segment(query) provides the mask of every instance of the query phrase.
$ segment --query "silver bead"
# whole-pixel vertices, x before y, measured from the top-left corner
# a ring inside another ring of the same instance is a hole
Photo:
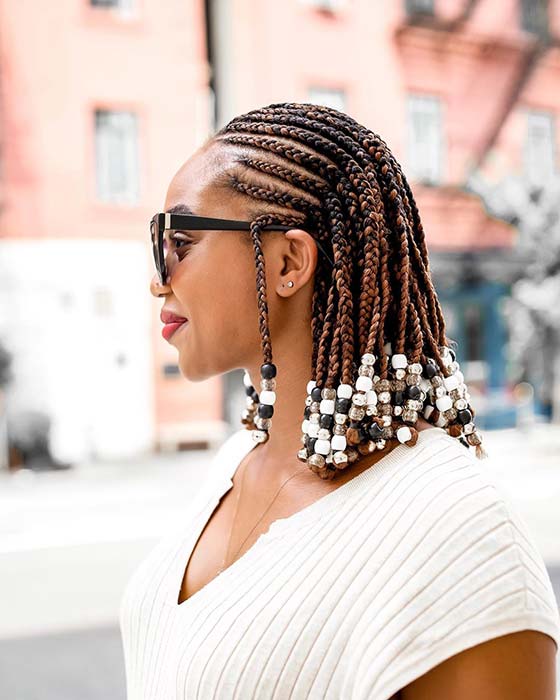
[[[328,440],[331,438],[331,434],[329,430],[325,428],[320,428],[317,435],[318,439],[324,440]]]
[[[319,467],[323,467],[325,464],[325,459],[321,454],[315,453],[308,458],[308,463],[315,466]]]
[[[348,415],[343,413],[335,413],[334,416],[334,420],[336,424],[340,425],[344,425],[348,419]]]
[[[322,389],[321,395],[322,399],[333,400],[336,398],[336,390],[333,388],[327,387]]]
[[[348,458],[347,454],[343,451],[338,451],[333,453],[333,463],[337,466],[342,466],[347,464],[348,462]]]
[[[312,423],[318,424],[320,420],[320,414],[318,413],[310,413],[309,418],[309,422]]]
[[[378,394],[378,401],[381,403],[389,403],[391,399],[391,395],[389,391],[383,391]]]
[[[352,406],[349,411],[349,417],[353,420],[354,420],[358,421],[363,419],[365,415],[365,410],[362,408],[356,406]]]
[[[374,369],[372,366],[368,365],[361,365],[358,370],[358,374],[361,376],[366,376],[370,378],[373,378],[374,374]]]

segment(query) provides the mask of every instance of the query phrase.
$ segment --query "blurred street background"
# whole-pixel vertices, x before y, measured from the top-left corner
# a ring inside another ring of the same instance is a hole
[[[0,0],[0,698],[23,700],[125,699],[123,659],[116,615],[120,596],[132,571],[167,529],[181,524],[213,451],[239,425],[245,398],[241,369],[197,384],[181,376],[174,347],[161,338],[161,303],[148,292],[154,269],[148,222],[163,207],[169,181],[186,159],[211,135],[236,115],[275,102],[323,104],[344,111],[386,140],[411,184],[426,235],[432,276],[443,309],[448,337],[458,342],[457,355],[490,459],[482,463],[494,476],[535,535],[560,601],[560,183],[558,162],[560,99],[560,0],[116,0]]]

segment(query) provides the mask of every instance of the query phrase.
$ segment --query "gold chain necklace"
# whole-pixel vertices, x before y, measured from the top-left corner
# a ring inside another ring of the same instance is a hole
[[[285,480],[276,493],[273,499],[269,505],[249,533],[235,553],[233,559],[235,561],[235,557],[239,552],[249,537],[270,509],[281,491],[288,482],[298,474],[304,471],[308,471],[310,467],[306,466],[296,472]],[[231,538],[237,517],[239,501],[240,501],[245,476],[246,466],[246,462],[243,466],[243,473],[241,481],[239,495],[236,502],[235,512],[230,531],[228,541],[228,546],[221,567],[216,574],[220,574],[224,570],[228,555],[231,542]]]

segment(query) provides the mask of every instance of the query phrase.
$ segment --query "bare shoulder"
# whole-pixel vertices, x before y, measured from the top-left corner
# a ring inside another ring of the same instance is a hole
[[[469,648],[447,659],[415,680],[400,691],[399,700],[432,700],[439,697],[448,700],[523,700],[556,700],[556,645],[550,635],[534,630],[524,630],[500,636]]]

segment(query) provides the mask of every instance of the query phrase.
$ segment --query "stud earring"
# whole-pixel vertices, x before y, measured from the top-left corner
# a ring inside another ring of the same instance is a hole
[[[292,287],[294,286],[294,282],[290,280],[291,281],[288,281],[287,285],[282,285],[285,286]]]

